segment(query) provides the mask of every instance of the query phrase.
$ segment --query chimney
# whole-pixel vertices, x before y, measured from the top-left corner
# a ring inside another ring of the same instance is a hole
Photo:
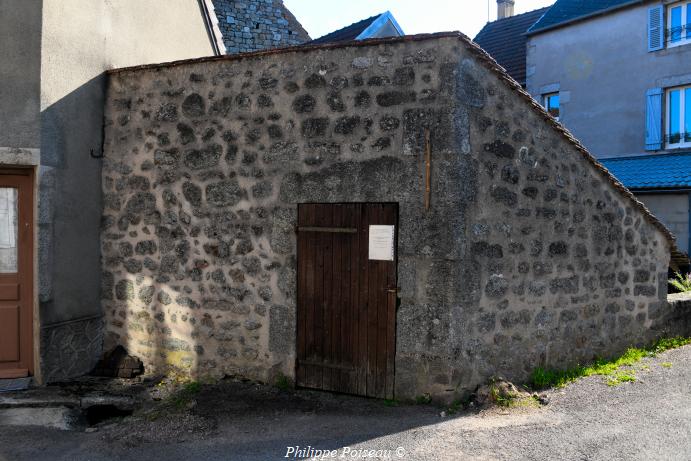
[[[514,15],[514,8],[515,0],[497,0],[497,4],[498,10],[497,19],[501,19],[510,17]]]

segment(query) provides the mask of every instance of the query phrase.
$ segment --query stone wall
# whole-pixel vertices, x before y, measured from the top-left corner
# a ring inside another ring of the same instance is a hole
[[[472,385],[496,373],[521,382],[538,364],[559,369],[620,352],[631,345],[646,343],[660,333],[663,314],[667,309],[667,278],[671,239],[668,232],[624,189],[597,164],[588,159],[584,150],[531,100],[524,97],[517,86],[473,60],[461,56],[458,96],[460,105],[468,115],[470,145],[463,201],[467,218],[467,243],[460,267],[445,262],[463,273],[458,290],[447,297],[435,317],[443,320],[430,336],[439,342],[440,371],[426,370],[437,382],[439,392],[465,382]],[[422,386],[430,379],[420,373],[415,388]],[[443,366],[446,360],[456,362],[451,371]],[[424,345],[416,353],[430,354]],[[455,338],[444,344],[443,338]]]
[[[242,1],[230,0],[213,0],[215,10],[226,49],[228,54],[253,51],[301,44],[309,41],[310,37],[298,21],[286,7],[281,0],[246,0]]]
[[[688,337],[691,333],[691,293],[677,293],[668,295],[668,305],[666,309],[663,309],[656,313],[655,322],[655,326],[658,331],[660,336],[664,335],[669,337],[678,336],[684,336]]]
[[[105,209],[102,223],[103,289],[108,347],[118,343],[143,359],[149,371],[174,367],[198,376],[234,374],[267,381],[280,373],[293,378],[295,355],[296,275],[295,225],[298,202],[397,202],[399,206],[398,274],[401,300],[397,315],[396,396],[411,397],[428,392],[442,399],[469,391],[495,373],[519,380],[537,365],[560,366],[616,351],[629,343],[649,340],[657,315],[666,308],[664,279],[671,244],[650,216],[531,103],[491,67],[485,56],[461,36],[447,35],[375,41],[339,47],[321,47],[116,71],[110,75],[103,180]],[[426,128],[431,131],[431,209],[424,208]]]

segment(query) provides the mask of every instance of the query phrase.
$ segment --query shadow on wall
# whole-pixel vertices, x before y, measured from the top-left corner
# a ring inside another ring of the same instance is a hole
[[[38,235],[38,291],[40,307],[41,342],[41,361],[45,381],[59,381],[83,375],[91,371],[102,352],[103,332],[103,315],[100,300],[100,223],[102,211],[101,172],[101,161],[90,154],[92,150],[96,156],[101,154],[106,75],[102,74],[93,78],[44,109],[41,114],[41,162],[39,172]],[[47,87],[42,90],[48,94],[52,88]]]

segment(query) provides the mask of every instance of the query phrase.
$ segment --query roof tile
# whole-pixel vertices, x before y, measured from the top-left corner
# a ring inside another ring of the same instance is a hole
[[[634,3],[634,0],[557,0],[549,9],[529,30],[530,33],[554,27],[560,24],[564,23],[602,11]]]
[[[487,23],[473,40],[478,44],[489,54],[519,83],[524,87],[526,83],[526,46],[527,38],[525,33],[550,7],[544,8]]]
[[[310,44],[334,43],[354,40],[377,19],[384,13],[382,13],[357,22],[338,30],[313,40]]]
[[[680,153],[604,159],[600,160],[610,172],[628,188],[638,190],[642,189],[683,188],[691,187],[691,152]]]

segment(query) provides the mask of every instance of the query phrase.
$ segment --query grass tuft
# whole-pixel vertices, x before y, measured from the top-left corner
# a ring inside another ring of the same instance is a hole
[[[181,389],[174,394],[171,399],[172,402],[176,407],[180,409],[184,407],[192,401],[195,395],[199,393],[201,389],[201,384],[196,381],[191,381],[184,384]]]
[[[563,387],[580,378],[595,375],[607,376],[607,385],[615,386],[624,382],[632,382],[636,380],[634,369],[619,370],[623,367],[630,367],[645,357],[651,357],[667,350],[677,348],[691,343],[691,338],[675,337],[673,338],[664,338],[657,341],[650,346],[643,348],[630,348],[620,357],[608,360],[598,359],[593,364],[586,366],[578,366],[564,370],[553,370],[540,367],[536,368],[531,375],[530,382],[534,389],[542,389],[550,387]]]
[[[292,385],[290,379],[286,376],[282,374],[279,374],[276,378],[275,382],[275,386],[279,389],[285,391],[292,389]]]
[[[431,400],[431,395],[429,393],[425,393],[425,394],[417,396],[415,399],[416,404],[422,405],[429,404],[431,403],[432,399]]]

